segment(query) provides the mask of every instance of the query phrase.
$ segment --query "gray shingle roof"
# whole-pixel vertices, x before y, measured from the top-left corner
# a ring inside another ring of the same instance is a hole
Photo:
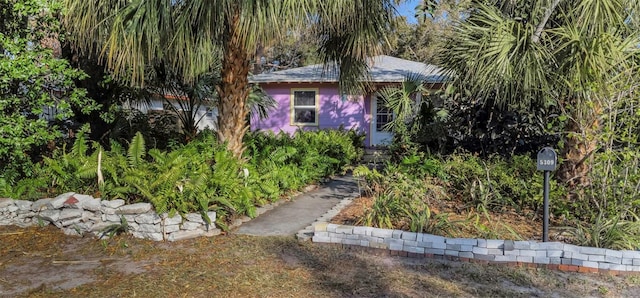
[[[425,82],[434,83],[440,83],[445,81],[445,77],[442,70],[436,66],[389,56],[381,55],[373,58],[369,74],[372,82],[401,82],[405,80],[407,76],[419,77],[423,77]],[[256,75],[249,78],[251,83],[299,83],[322,82],[338,82],[338,77],[337,72],[330,67],[326,69],[323,64],[317,64],[303,67],[295,68]]]

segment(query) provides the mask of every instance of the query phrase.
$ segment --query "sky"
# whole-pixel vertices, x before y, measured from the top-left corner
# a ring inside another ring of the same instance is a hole
[[[407,17],[407,21],[410,23],[416,23],[417,21],[414,16],[415,14],[415,8],[420,2],[420,0],[409,0],[404,2],[400,5],[397,7],[399,13],[404,16]]]

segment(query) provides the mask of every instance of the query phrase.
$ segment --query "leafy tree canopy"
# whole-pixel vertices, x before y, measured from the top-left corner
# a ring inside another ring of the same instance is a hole
[[[74,80],[84,77],[83,73],[70,67],[67,61],[54,57],[52,49],[46,46],[56,45],[56,40],[60,38],[56,17],[61,7],[54,1],[20,0],[0,0],[0,88],[0,175],[11,180],[20,176],[30,174],[31,153],[37,148],[62,136],[58,126],[50,125],[49,120],[62,120],[73,115],[71,107],[76,106],[84,113],[96,108],[92,101],[86,99],[84,90],[75,88]]]
[[[221,102],[218,107],[218,140],[226,145],[239,158],[244,150],[243,137],[248,128],[245,120],[249,110],[246,104],[250,89],[248,79],[251,61],[261,47],[277,44],[297,29],[309,27],[317,44],[316,53],[321,61],[340,69],[340,86],[348,91],[360,88],[367,71],[369,58],[382,52],[395,13],[394,4],[398,0],[300,0],[296,1],[270,0],[169,1],[165,0],[143,1],[89,1],[65,0],[68,26],[84,50],[96,50],[102,54],[109,69],[119,76],[129,78],[133,84],[143,83],[146,69],[156,61],[161,60],[172,65],[185,80],[192,80],[208,70],[215,62],[221,62],[220,83],[216,88]]]

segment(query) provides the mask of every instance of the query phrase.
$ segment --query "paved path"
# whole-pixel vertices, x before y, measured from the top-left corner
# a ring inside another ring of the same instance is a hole
[[[336,178],[327,184],[321,185],[317,189],[310,192],[299,195],[293,201],[284,203],[250,221],[243,224],[232,233],[239,234],[261,236],[290,235],[294,235],[299,231],[308,226],[321,216],[331,209],[343,199],[353,198],[357,196],[358,192],[357,182],[350,175]]]

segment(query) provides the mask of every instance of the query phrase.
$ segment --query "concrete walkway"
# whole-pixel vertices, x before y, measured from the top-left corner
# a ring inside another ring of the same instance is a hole
[[[294,235],[299,231],[308,226],[340,202],[341,200],[355,198],[358,194],[358,188],[357,183],[352,176],[348,176],[338,177],[326,184],[320,185],[317,189],[310,192],[299,195],[293,201],[284,203],[250,221],[243,224],[231,233],[238,234],[261,236]]]

